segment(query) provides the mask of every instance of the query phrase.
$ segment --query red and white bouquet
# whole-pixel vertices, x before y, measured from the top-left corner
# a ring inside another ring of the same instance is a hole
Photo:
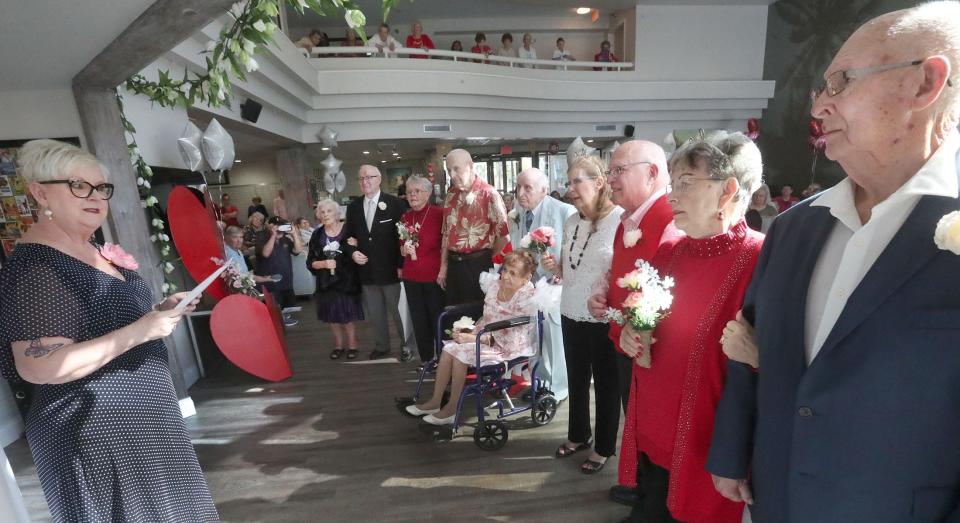
[[[420,224],[407,224],[399,221],[396,223],[399,239],[404,242],[404,246],[411,249],[411,259],[415,261],[417,260],[416,252],[419,242]]]
[[[652,342],[652,332],[660,321],[668,315],[672,304],[673,296],[670,290],[674,287],[674,279],[668,276],[661,278],[657,270],[644,260],[638,260],[635,264],[637,268],[616,281],[619,287],[631,291],[621,305],[622,309],[608,308],[605,318],[620,325],[628,324],[640,334],[645,350],[635,357],[635,362],[642,367],[650,368],[650,346]]]
[[[552,247],[556,246],[556,234],[553,228],[545,226],[541,226],[531,231],[520,240],[520,247],[531,252],[538,254],[542,254]]]
[[[256,286],[256,282],[252,273],[243,271],[239,269],[236,263],[214,257],[210,259],[219,267],[227,263],[227,268],[222,272],[220,276],[225,282],[229,292],[242,294],[260,299],[261,295]]]

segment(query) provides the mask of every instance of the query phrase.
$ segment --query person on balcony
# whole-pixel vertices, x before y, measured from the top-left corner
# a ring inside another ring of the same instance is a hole
[[[313,47],[329,47],[329,40],[327,34],[316,29],[312,29],[308,35],[298,40],[294,45],[298,48],[304,49],[309,52]]]
[[[454,40],[452,44],[450,50],[452,51],[463,52],[463,48],[462,43],[460,40]]]
[[[556,47],[553,54],[552,59],[562,61],[574,61],[577,59],[573,57],[565,47],[565,39],[561,37],[556,40]]]
[[[597,62],[612,63],[619,62],[619,60],[611,51],[611,44],[608,40],[604,40],[601,44],[601,51],[594,55],[594,61]],[[594,67],[594,71],[608,70],[612,70],[612,68],[602,67]]]
[[[502,35],[501,40],[501,47],[497,53],[498,56],[509,57],[517,57],[517,50],[513,46],[513,38],[511,33],[507,32]],[[504,65],[510,65],[509,63]]]
[[[482,32],[478,32],[475,36],[475,45],[471,48],[470,52],[474,53],[481,54],[488,56],[493,53],[492,49],[486,42],[486,35]],[[479,59],[474,62],[480,63]],[[489,61],[482,62],[489,64]]]
[[[531,33],[525,33],[523,36],[522,44],[517,51],[519,58],[531,59],[535,60],[538,59],[535,47],[533,45],[533,39]],[[522,64],[523,67],[530,68],[534,68],[534,64]]]
[[[435,49],[435,45],[429,36],[423,33],[422,23],[418,22],[414,22],[412,26],[412,34],[408,35],[406,39],[406,47],[419,49],[430,50]],[[429,56],[414,54],[409,58],[425,59]]]
[[[402,46],[390,33],[389,25],[385,23],[381,23],[378,29],[378,33],[370,38],[368,41],[368,45],[372,47],[376,47],[380,53],[386,55],[390,52],[394,51]]]

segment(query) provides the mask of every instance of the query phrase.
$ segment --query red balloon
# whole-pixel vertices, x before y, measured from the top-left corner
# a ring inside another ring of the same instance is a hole
[[[817,119],[812,119],[809,124],[809,135],[815,138],[824,135],[821,121]]]
[[[759,121],[755,118],[750,118],[747,122],[747,127],[748,133],[759,133]]]

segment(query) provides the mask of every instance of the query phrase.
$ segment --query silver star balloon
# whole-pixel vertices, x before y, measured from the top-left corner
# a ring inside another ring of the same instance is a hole
[[[337,146],[337,137],[339,132],[334,130],[328,126],[325,125],[318,133],[317,136],[321,141],[324,146],[328,147],[333,148]]]
[[[339,171],[342,161],[334,157],[334,156],[331,152],[324,161],[320,162],[324,167],[327,173],[335,173]]]
[[[202,147],[205,158],[211,169],[218,171],[230,168],[233,165],[235,154],[234,142],[232,138],[217,120],[213,118],[204,133],[202,140]]]
[[[203,134],[199,128],[192,122],[188,122],[181,136],[177,141],[180,154],[187,169],[194,172],[203,170],[202,141]]]

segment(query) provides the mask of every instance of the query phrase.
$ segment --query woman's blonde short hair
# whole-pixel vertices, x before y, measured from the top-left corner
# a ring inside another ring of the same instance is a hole
[[[100,170],[105,180],[109,180],[109,173],[106,167],[92,154],[73,145],[55,140],[41,139],[27,142],[21,149],[18,156],[19,173],[27,183],[65,179],[79,167],[94,167]]]
[[[333,199],[329,198],[324,199],[319,201],[316,206],[316,210],[318,211],[325,207],[333,210],[335,216],[337,220],[342,218],[340,211],[340,206]]]

